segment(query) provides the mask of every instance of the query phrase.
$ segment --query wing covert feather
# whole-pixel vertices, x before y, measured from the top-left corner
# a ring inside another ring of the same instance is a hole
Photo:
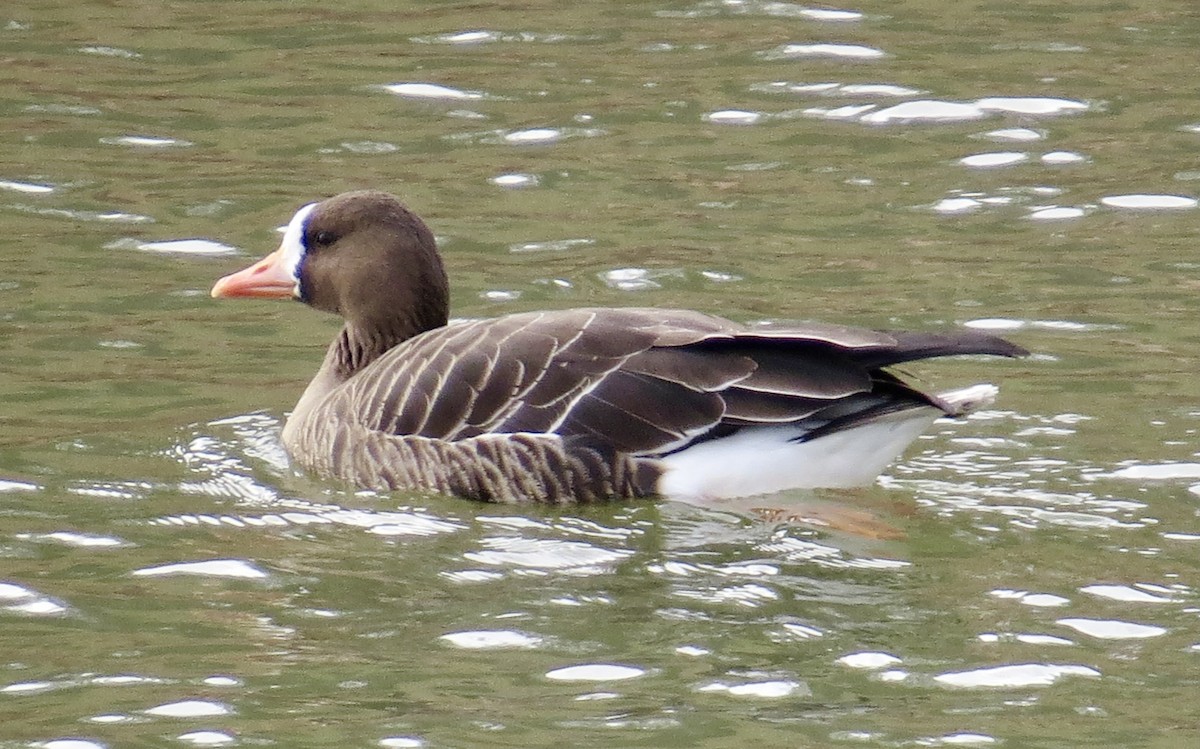
[[[879,363],[974,351],[1002,353],[995,339],[977,334],[892,334],[833,325],[749,328],[701,313],[647,309],[579,309],[553,313],[531,313],[457,324],[429,332],[393,348],[338,393],[355,419],[392,435],[412,434],[453,441],[488,433],[554,433],[598,448],[645,455],[675,449],[714,430],[753,424],[793,423],[857,412],[877,399],[864,400],[880,377]]]

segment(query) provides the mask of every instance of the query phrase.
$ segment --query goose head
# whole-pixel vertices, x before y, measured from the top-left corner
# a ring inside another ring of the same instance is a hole
[[[400,340],[445,325],[448,318],[448,283],[434,237],[423,221],[389,194],[370,190],[344,193],[300,208],[288,223],[279,248],[255,264],[218,280],[211,290],[212,297],[295,298],[315,308],[341,316],[350,328],[367,337]]]

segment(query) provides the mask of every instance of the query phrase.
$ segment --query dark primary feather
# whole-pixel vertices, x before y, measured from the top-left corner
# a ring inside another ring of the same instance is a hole
[[[887,333],[828,325],[756,330],[699,313],[641,309],[583,309],[513,315],[498,319],[461,323],[434,330],[395,346],[345,385],[336,396],[340,413],[387,434],[412,434],[453,441],[488,433],[551,432],[581,444],[641,455],[659,454],[751,424],[797,423],[820,434],[854,425],[892,410],[942,404],[899,381],[882,367],[930,357],[964,354],[1021,355],[1023,350],[999,338],[972,331],[949,333]]]

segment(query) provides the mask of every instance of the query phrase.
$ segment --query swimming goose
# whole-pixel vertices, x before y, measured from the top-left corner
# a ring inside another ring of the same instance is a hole
[[[961,354],[1024,355],[1026,351],[1000,338],[975,332],[882,332],[828,324],[750,327],[698,312],[649,308],[579,309],[515,314],[493,319],[448,322],[448,283],[433,236],[422,220],[387,193],[360,190],[301,207],[287,225],[280,247],[265,259],[216,282],[213,297],[291,297],[346,321],[283,428],[282,441],[295,462],[324,477],[374,489],[429,490],[496,502],[567,502],[652,495],[712,500],[801,488],[854,486],[868,483],[935,419],[990,403],[997,389],[985,384],[939,395],[923,393],[886,368],[905,362]]]

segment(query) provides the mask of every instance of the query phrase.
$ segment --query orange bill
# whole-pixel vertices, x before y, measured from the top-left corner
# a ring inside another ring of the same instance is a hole
[[[244,298],[248,297],[269,298],[289,298],[295,295],[297,284],[282,247],[256,263],[244,269],[225,276],[218,280],[211,290],[211,296],[217,298]]]

